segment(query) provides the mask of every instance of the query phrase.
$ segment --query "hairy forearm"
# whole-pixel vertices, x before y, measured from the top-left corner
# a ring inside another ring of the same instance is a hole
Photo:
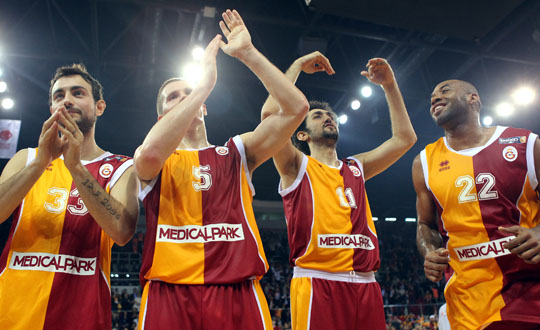
[[[440,235],[438,231],[430,226],[426,224],[422,223],[418,223],[417,232],[416,243],[417,241],[417,247],[420,253],[425,257],[429,252],[437,249],[442,246],[442,240]]]
[[[250,68],[264,85],[270,95],[279,106],[279,107],[284,114],[295,115],[303,115],[307,110],[307,100],[301,91],[293,84],[292,79],[288,78],[256,49],[252,48],[249,53],[240,59],[246,66]]]
[[[4,222],[12,213],[15,209],[22,201],[35,183],[43,173],[46,167],[36,161],[34,161],[22,169],[4,182],[0,184],[0,223]]]
[[[126,224],[133,223],[132,218],[137,215],[131,215],[122,204],[109,194],[105,190],[82,164],[70,169],[74,182],[85,205],[92,216],[101,228],[116,242],[121,245],[126,244],[133,234],[134,228]]]
[[[394,79],[394,83],[383,86],[388,104],[389,108],[393,138],[396,139],[406,147],[409,148],[417,141],[417,138],[412,125],[397,82]]]

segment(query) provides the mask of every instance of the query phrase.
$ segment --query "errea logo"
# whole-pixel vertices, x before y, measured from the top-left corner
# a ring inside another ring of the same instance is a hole
[[[446,171],[444,170],[448,170],[450,169],[449,162],[450,161],[446,160],[439,163],[439,172]]]

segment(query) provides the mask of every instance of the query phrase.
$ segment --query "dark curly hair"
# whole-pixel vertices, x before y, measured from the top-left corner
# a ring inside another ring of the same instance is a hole
[[[307,115],[304,120],[296,130],[292,136],[291,139],[294,146],[305,154],[310,156],[310,151],[309,146],[307,142],[298,140],[297,135],[298,131],[308,131],[306,126],[307,120]],[[331,107],[328,102],[321,101],[315,100],[309,100],[309,111],[316,109],[320,109],[328,111],[335,114],[334,110]]]

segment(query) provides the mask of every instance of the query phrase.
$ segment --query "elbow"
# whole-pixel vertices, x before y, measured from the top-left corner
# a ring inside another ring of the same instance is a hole
[[[122,230],[120,231],[122,232],[118,233],[117,237],[113,238],[113,239],[117,245],[121,246],[125,246],[128,242],[130,242],[135,233],[135,226],[132,227],[134,228],[130,228]]]
[[[149,148],[140,147],[137,151],[134,157],[134,166],[135,172],[140,179],[144,181],[151,180],[158,174],[161,169],[162,165],[162,161],[160,155],[156,151]]]

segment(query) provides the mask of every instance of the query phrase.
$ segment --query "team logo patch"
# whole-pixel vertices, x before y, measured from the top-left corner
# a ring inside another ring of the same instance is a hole
[[[458,257],[459,261],[464,261],[486,259],[494,258],[506,255],[511,254],[511,252],[503,247],[504,244],[515,238],[515,236],[509,236],[503,238],[483,243],[460,247],[454,249]]]
[[[522,143],[526,143],[527,139],[526,136],[515,136],[517,137],[499,138],[499,144],[511,144],[518,143],[518,144]]]
[[[361,172],[358,167],[357,167],[353,165],[349,165],[349,167],[355,177],[359,177],[361,176]]]
[[[503,149],[503,158],[508,161],[511,162],[515,161],[517,159],[518,153],[516,148],[512,146],[508,146]]]
[[[216,147],[215,150],[217,154],[222,155],[227,155],[229,152],[228,147],[223,147],[219,146],[221,147]]]
[[[99,172],[99,173],[102,177],[106,178],[109,178],[111,175],[113,171],[114,167],[110,164],[104,164],[100,167]]]

